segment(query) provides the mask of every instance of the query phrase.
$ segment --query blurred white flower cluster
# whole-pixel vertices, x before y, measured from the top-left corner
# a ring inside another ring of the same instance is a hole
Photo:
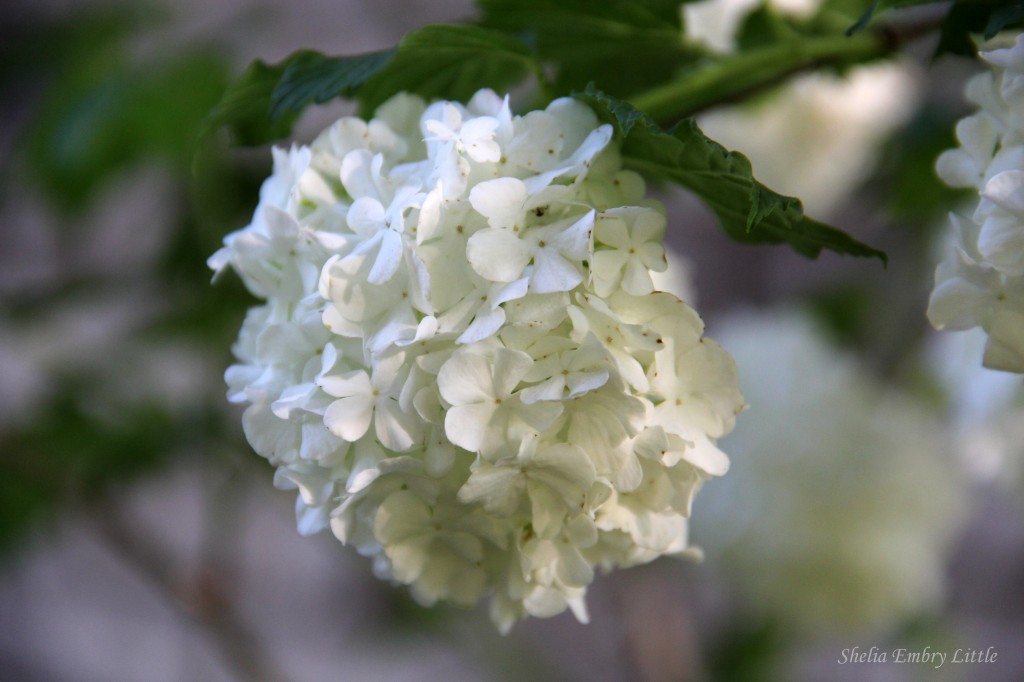
[[[976,328],[956,334],[938,334],[931,339],[925,354],[928,364],[942,390],[947,403],[945,417],[955,450],[965,471],[979,482],[1010,490],[1020,490],[1024,481],[1024,386],[1017,375],[985,368],[978,362],[988,338],[982,328]]]
[[[880,143],[910,116],[918,99],[916,80],[907,62],[892,62],[854,66],[841,77],[823,72],[799,75],[761,98],[740,106],[719,107],[698,116],[702,131],[728,148],[740,150],[751,160],[757,178],[776,191],[800,197],[809,215],[824,215],[835,210],[866,177],[876,163]],[[704,0],[683,5],[687,37],[725,54],[735,50],[736,34],[745,15],[759,6],[758,0]],[[770,0],[767,4],[780,14],[801,18],[813,14],[821,4],[819,0]]]
[[[650,271],[664,270],[664,209],[643,197],[645,185],[637,174],[623,170],[611,130],[581,103],[566,98],[521,117],[511,115],[507,100],[482,90],[466,106],[399,95],[382,106],[372,121],[342,118],[308,146],[274,151],[274,173],[265,183],[251,225],[228,236],[209,264],[218,272],[230,264],[264,304],[250,310],[234,350],[239,361],[227,371],[230,400],[249,404],[243,416],[245,432],[254,449],[277,467],[277,485],[298,489],[299,531],[310,534],[329,526],[341,541],[374,558],[378,574],[408,585],[419,602],[470,605],[490,593],[492,620],[504,632],[526,614],[547,618],[568,608],[585,621],[584,595],[597,567],[629,566],[688,550],[687,523],[692,495],[706,478],[726,472],[728,461],[714,441],[729,431],[743,405],[732,360],[716,343],[702,338],[703,323],[694,310],[673,295],[655,291]]]
[[[965,487],[940,422],[907,396],[874,380],[857,360],[833,347],[802,313],[778,311],[733,316],[717,326],[723,346],[734,355],[741,374],[741,387],[752,408],[724,442],[734,461],[729,475],[708,485],[702,493],[701,514],[694,523],[693,537],[706,548],[710,566],[721,566],[736,584],[744,608],[800,632],[848,632],[893,626],[923,610],[940,607],[946,554],[965,518]]]
[[[995,50],[981,54],[993,70],[972,77],[966,88],[966,97],[980,108],[978,112],[959,121],[956,131],[961,147],[946,152],[938,159],[937,170],[944,181],[954,187],[975,188],[979,194],[979,203],[970,217],[952,214],[953,242],[937,269],[927,316],[937,329],[962,330],[981,326],[988,335],[982,364],[993,369],[1024,373],[1024,35],[1018,37],[1013,47]]]

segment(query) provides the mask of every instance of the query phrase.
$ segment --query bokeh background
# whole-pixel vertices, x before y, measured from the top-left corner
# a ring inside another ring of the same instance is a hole
[[[808,211],[889,252],[890,266],[826,254],[813,263],[780,248],[742,247],[727,241],[700,203],[669,187],[651,188],[668,207],[673,287],[698,305],[711,335],[736,355],[750,409],[722,446],[733,458],[733,472],[707,486],[695,503],[693,536],[707,554],[703,564],[667,560],[599,578],[589,592],[592,624],[580,625],[569,615],[520,623],[507,638],[495,634],[482,609],[421,608],[399,589],[374,579],[369,564],[327,534],[304,539],[295,532],[292,493],[273,489],[271,468],[244,443],[238,411],[224,400],[223,371],[250,297],[232,276],[211,287],[205,261],[227,232],[246,225],[271,162],[269,150],[194,144],[204,117],[227,84],[254,58],[276,63],[298,48],[345,55],[387,48],[426,23],[461,21],[477,16],[471,0],[236,0],[123,3],[101,1],[7,0],[0,23],[0,680],[36,682],[315,680],[1018,680],[1024,677],[1024,408],[1020,378],[980,369],[981,340],[971,334],[937,335],[923,316],[948,212],[970,200],[941,186],[931,169],[938,152],[954,145],[953,123],[968,111],[961,85],[981,64],[949,57],[930,64],[930,45],[914,44],[895,62],[833,75],[807,76],[742,107],[707,112],[700,120],[710,136],[751,156],[759,179],[807,200]],[[995,651],[995,662],[972,665],[837,663],[854,646],[867,651]],[[724,51],[745,2],[711,0],[688,10],[688,35]],[[307,111],[294,133],[301,142],[353,107],[341,102]],[[786,11],[807,12],[808,3],[788,2]]]

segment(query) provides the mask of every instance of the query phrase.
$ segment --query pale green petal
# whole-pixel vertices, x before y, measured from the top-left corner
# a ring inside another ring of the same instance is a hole
[[[562,613],[568,605],[564,594],[557,589],[541,586],[535,586],[523,600],[523,606],[530,615],[540,618],[548,618]]]
[[[595,239],[599,242],[614,247],[613,251],[628,251],[631,245],[631,240],[624,219],[611,211],[598,215],[595,224]]]
[[[459,489],[458,500],[467,503],[480,503],[486,510],[505,516],[512,514],[518,507],[525,485],[524,476],[517,467],[495,466],[488,463],[482,463],[471,474],[465,484]]]
[[[994,318],[987,330],[990,336],[985,349],[983,364],[989,368],[1018,373],[1024,373],[1024,314],[1012,311],[1001,311]]]
[[[562,494],[548,486],[535,483],[532,481],[527,485],[531,504],[531,519],[533,527],[538,537],[543,538],[552,538],[559,533],[568,510],[566,502]]]
[[[632,256],[626,262],[622,276],[622,289],[633,296],[642,296],[650,293],[654,291],[654,284],[650,272],[637,256]]]
[[[576,548],[570,544],[563,544],[561,548],[557,574],[562,584],[571,587],[585,587],[593,581],[594,575],[592,566],[587,562]]]

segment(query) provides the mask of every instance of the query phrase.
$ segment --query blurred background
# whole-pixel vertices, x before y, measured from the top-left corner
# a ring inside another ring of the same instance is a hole
[[[981,65],[952,57],[929,63],[930,45],[912,45],[900,59],[835,76],[807,75],[746,105],[708,112],[700,120],[708,135],[751,156],[759,180],[807,200],[808,212],[889,253],[890,265],[829,255],[810,262],[781,247],[740,247],[726,239],[702,205],[675,188],[651,188],[668,208],[673,269],[666,283],[698,306],[712,336],[736,356],[749,409],[722,445],[734,462],[730,474],[707,485],[694,504],[693,538],[707,553],[702,564],[668,560],[598,578],[589,593],[592,624],[580,625],[569,616],[522,622],[505,638],[494,633],[483,609],[420,608],[403,591],[375,579],[367,562],[326,534],[304,539],[295,532],[293,494],[272,488],[272,469],[250,450],[240,430],[240,411],[226,402],[222,376],[250,297],[232,276],[212,286],[205,262],[227,232],[246,225],[271,162],[269,148],[230,149],[194,143],[204,118],[229,82],[254,58],[276,63],[298,48],[343,55],[385,49],[426,23],[461,21],[477,16],[470,0],[320,0],[115,3],[98,0],[8,0],[0,27],[0,679],[16,681],[353,680],[1018,680],[1024,677],[1024,406],[1020,377],[980,369],[982,338],[931,332],[924,315],[935,265],[945,242],[946,214],[971,200],[942,186],[931,169],[938,153],[955,145],[953,123],[968,112],[961,86]],[[709,0],[687,8],[688,36],[724,51],[747,1]],[[839,663],[858,652],[946,652],[946,664]],[[306,111],[293,136],[303,142],[351,107],[341,102]],[[958,650],[997,654],[992,663],[955,665],[948,660]],[[799,14],[812,5],[792,1],[778,6]]]

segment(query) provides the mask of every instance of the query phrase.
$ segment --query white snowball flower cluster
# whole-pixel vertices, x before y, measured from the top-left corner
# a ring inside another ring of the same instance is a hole
[[[725,473],[729,462],[714,442],[730,430],[742,405],[733,361],[717,344],[702,337],[703,323],[692,308],[672,295],[654,290],[651,273],[664,269],[664,210],[644,198],[644,183],[636,173],[623,170],[611,131],[585,105],[567,98],[521,117],[511,115],[507,100],[482,90],[466,106],[399,95],[382,106],[371,121],[343,117],[308,146],[274,151],[274,166],[250,225],[228,236],[209,264],[218,271],[230,265],[265,303],[250,310],[235,349],[238,362],[227,371],[230,399],[247,404],[243,428],[253,448],[277,467],[277,485],[298,490],[298,526],[304,534],[330,527],[338,538],[374,559],[378,574],[408,585],[419,602],[470,605],[490,593],[492,620],[504,631],[525,614],[547,618],[568,609],[586,621],[584,595],[596,568],[631,566],[688,550],[687,521],[692,497],[705,478]]]
[[[802,313],[776,310],[757,314],[736,315],[718,325],[722,343],[736,358],[750,410],[724,442],[734,460],[730,475],[709,484],[701,494],[701,514],[695,520],[692,536],[706,548],[709,562],[731,577],[745,608],[801,632],[849,632],[897,625],[904,619],[940,605],[947,552],[965,517],[965,485],[940,422],[907,396],[872,379],[856,359],[835,349]]]
[[[956,131],[961,147],[946,152],[938,159],[937,170],[945,182],[954,187],[976,188],[980,200],[971,216],[952,215],[953,243],[937,268],[927,316],[937,329],[962,330],[981,326],[988,335],[982,364],[994,369],[1024,374],[1024,35],[1017,37],[1014,46],[981,54],[993,69],[970,79],[965,96],[980,107],[979,111],[959,121]]]

